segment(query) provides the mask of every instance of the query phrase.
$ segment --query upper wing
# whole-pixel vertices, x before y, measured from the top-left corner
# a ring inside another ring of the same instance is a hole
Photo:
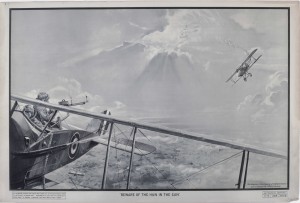
[[[243,63],[247,62],[254,54],[257,50],[258,49],[256,49],[252,51],[244,61]]]
[[[73,108],[44,102],[39,100],[18,96],[14,95],[10,95],[12,100],[34,105],[38,105],[57,110],[71,113],[92,118],[104,120],[108,122],[113,123],[134,127],[139,129],[143,129],[175,136],[193,140],[198,141],[224,146],[235,149],[244,150],[255,153],[280,158],[287,159],[287,155],[285,153],[267,149],[257,147],[246,144],[237,143],[235,142],[222,139],[212,138],[209,136],[202,134],[169,128],[156,125],[148,124],[144,124],[144,123],[127,120],[117,118],[112,116],[101,114],[97,114],[78,109]]]

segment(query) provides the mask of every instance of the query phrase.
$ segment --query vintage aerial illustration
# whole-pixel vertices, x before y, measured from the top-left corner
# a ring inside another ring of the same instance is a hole
[[[10,146],[10,190],[207,190],[228,190],[287,189],[289,185],[288,177],[289,157],[289,46],[288,8],[223,8],[108,8],[78,9],[11,9],[10,14]]]

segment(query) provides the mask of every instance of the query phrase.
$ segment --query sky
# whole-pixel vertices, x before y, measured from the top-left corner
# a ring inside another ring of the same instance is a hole
[[[275,9],[109,9],[71,10],[12,10],[11,27],[11,92],[35,98],[39,91],[49,92],[52,103],[64,99],[80,99],[88,95],[89,103],[81,108],[100,113],[107,108],[111,110],[113,115],[134,119],[177,118],[177,124],[190,125],[192,130],[208,133],[214,136],[268,147],[285,151],[287,146],[288,86],[288,10]],[[245,82],[241,80],[233,86],[225,82],[253,49],[258,49],[254,56],[263,55],[250,71],[254,75]]]

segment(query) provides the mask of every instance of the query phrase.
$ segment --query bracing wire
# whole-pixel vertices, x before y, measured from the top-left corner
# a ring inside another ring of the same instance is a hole
[[[131,137],[132,135],[133,137],[134,130],[134,126],[131,131],[130,135],[125,147],[125,150],[127,150],[128,144]]]
[[[232,159],[233,158],[237,157],[238,155],[242,153],[242,151],[239,152],[234,154],[229,157],[228,157],[217,162],[202,169],[192,174],[191,174],[184,178],[180,180],[176,181],[175,181],[171,184],[176,184],[182,182],[183,182],[193,176],[201,173],[207,170],[208,169],[221,164],[222,163],[223,163]]]
[[[193,188],[197,188],[198,187],[194,184],[192,182],[189,178],[185,179],[189,182],[189,184],[193,186]]]
[[[150,161],[152,160],[149,160],[149,158],[145,156],[142,156],[146,158],[145,159],[150,163],[153,168],[155,168],[155,169],[165,180],[165,176],[166,177],[164,173],[154,165],[155,164]],[[138,129],[139,132],[144,136],[153,144],[153,143],[142,131]],[[174,185],[170,184],[169,181],[168,182],[172,188],[176,189]],[[138,150],[141,152],[141,151],[139,148]]]
[[[190,180],[189,178],[195,175],[203,172],[208,169],[213,167],[230,160],[233,158],[237,157],[238,155],[242,153],[243,152],[239,152],[237,153],[236,153],[231,156],[224,159],[202,169],[201,170],[190,175],[184,178],[183,181],[187,180],[191,184],[194,186],[195,186]],[[164,174],[147,158],[149,157],[145,157],[147,161],[149,161],[156,170],[158,172],[162,175],[163,178],[165,178]],[[177,188],[173,185],[180,182],[183,182],[180,180],[172,183],[168,183],[175,189]],[[144,136],[152,143],[152,141],[140,130],[138,131]]]
[[[78,188],[70,176],[69,177],[69,178],[73,184],[76,188],[77,191],[78,189]]]
[[[229,160],[237,156],[243,152],[239,152],[227,158],[217,162],[200,170],[200,171],[194,173],[184,178],[183,181],[187,180],[188,181],[190,182],[189,178],[204,171],[209,169],[210,168],[220,164]],[[161,174],[163,178],[165,178],[165,174],[152,163],[151,160],[148,159],[148,157],[145,157],[147,161],[151,163],[152,165],[156,170],[156,172],[160,173]],[[125,135],[123,131],[121,131],[119,127],[116,125],[115,125],[120,131],[122,135],[126,137],[129,141],[133,134],[134,128],[132,128],[129,138]],[[139,128],[138,130],[146,139],[152,143],[153,143]],[[173,185],[180,182],[182,182],[182,180],[180,180],[172,183],[169,183],[170,185],[171,186],[176,189],[177,188]],[[80,139],[87,137],[95,132],[91,132],[89,133],[88,133]],[[71,177],[70,179],[76,188],[77,189],[78,189]],[[35,165],[45,160],[47,158],[45,158],[36,163],[35,164]],[[115,130],[114,128],[114,130],[114,137],[116,141],[116,135]],[[116,150],[116,157],[118,160],[117,148]],[[70,127],[67,121],[65,121],[65,122],[69,128]],[[119,171],[119,165],[117,162],[117,167]],[[118,142],[115,142],[115,148],[117,144],[117,143]],[[118,174],[118,180],[119,178],[119,172]],[[26,134],[28,133],[27,131]],[[139,148],[138,150],[140,150]]]
[[[114,124],[114,125],[121,133],[126,139],[129,139],[127,135],[126,137],[126,134],[119,128],[117,124]]]
[[[63,120],[64,124],[65,122],[66,124],[70,130],[71,128],[66,120],[67,119]],[[59,116],[61,116],[61,113],[58,111]]]

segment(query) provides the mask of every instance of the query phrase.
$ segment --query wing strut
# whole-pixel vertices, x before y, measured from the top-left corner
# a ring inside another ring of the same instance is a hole
[[[15,110],[18,105],[18,101],[15,101],[13,106],[10,112],[10,118],[12,116]]]
[[[243,150],[243,154],[242,156],[240,170],[238,182],[236,185],[237,185],[237,189],[245,189],[247,177],[248,166],[249,158],[249,151]],[[244,175],[243,186],[243,188],[241,188],[242,180],[243,175]],[[245,164],[245,168],[244,170],[244,166]]]
[[[107,148],[105,162],[103,173],[102,184],[101,188],[104,189],[105,189],[106,181],[106,173],[108,164],[109,154],[111,139],[112,132],[114,123],[111,123],[111,125],[109,133]]]
[[[238,183],[237,186],[239,190],[240,188],[242,177],[243,170],[245,158],[245,150],[243,150],[243,153],[241,161],[240,171],[239,176]]]
[[[46,156],[44,164],[43,173],[43,174],[47,173],[46,172],[46,167],[48,162],[49,156],[49,152]],[[47,147],[49,148],[51,146],[53,137],[53,134],[50,134],[50,137],[49,142]],[[47,189],[45,187],[46,182],[45,184],[45,175],[44,175],[42,177],[43,187],[43,189]],[[54,115],[56,114],[55,112]]]
[[[249,158],[249,151],[247,151],[247,155],[245,156],[247,156],[246,161],[246,165],[244,177],[243,188],[244,189],[245,189],[247,177],[248,166]]]
[[[54,118],[58,110],[55,110],[55,111],[48,122],[43,129],[39,136],[39,137],[43,138],[41,137],[42,135],[45,131]]]
[[[192,175],[188,175],[188,176],[181,179],[173,182],[171,185],[175,188],[174,185],[185,181],[186,180],[192,178],[192,176],[196,175],[208,170],[209,169],[210,169],[221,164],[229,161],[239,156],[242,152],[243,151],[240,151],[232,155],[231,156],[221,160],[206,167],[196,172],[191,174]]]
[[[19,96],[11,95],[11,99],[20,102],[27,103],[33,105],[38,105],[57,110],[72,113],[79,115],[102,120],[106,120],[107,122],[136,127],[139,129],[149,130],[155,132],[161,133],[184,138],[197,141],[200,141],[212,144],[217,145],[225,146],[233,149],[244,150],[258,154],[285,159],[287,159],[287,156],[285,152],[283,152],[267,149],[260,147],[253,146],[248,144],[243,144],[232,141],[227,140],[218,138],[213,138],[207,135],[198,133],[175,129],[170,128],[157,125],[147,124],[142,123],[129,120],[125,120],[118,118],[106,115],[101,115],[81,110],[63,106],[47,103],[33,99],[23,97]]]
[[[132,166],[133,155],[134,153],[133,154],[135,147],[135,139],[136,135],[137,127],[134,127],[133,137],[132,148],[130,159],[129,168],[127,180],[127,184],[126,189],[129,189],[130,182],[130,178]]]

